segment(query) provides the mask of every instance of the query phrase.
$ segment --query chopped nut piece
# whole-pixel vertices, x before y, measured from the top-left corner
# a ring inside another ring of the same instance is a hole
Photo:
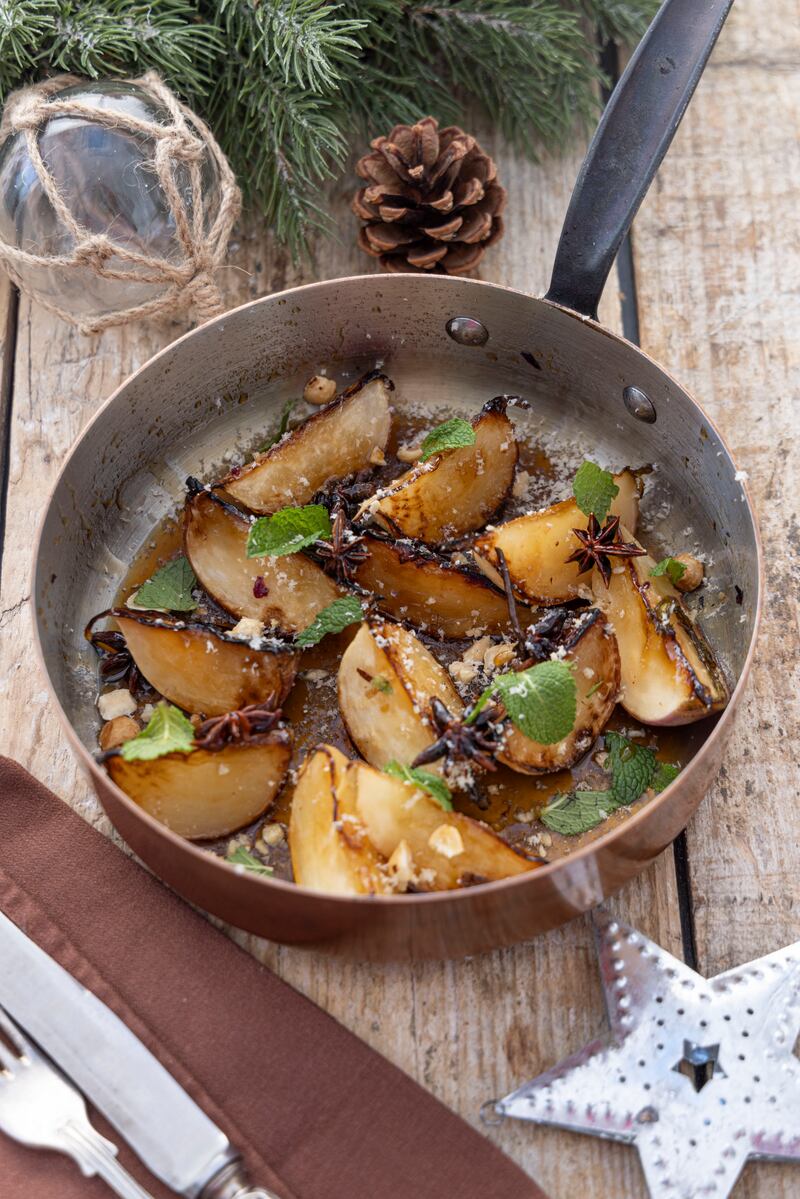
[[[449,859],[459,855],[464,852],[464,845],[460,832],[454,825],[442,824],[432,831],[427,844],[436,852]]]
[[[99,743],[101,750],[106,751],[120,746],[137,735],[140,730],[138,723],[126,714],[112,719],[103,726],[99,736]]]
[[[306,382],[302,398],[307,402],[321,406],[329,403],[336,396],[336,384],[334,380],[325,376],[315,375]]]
[[[456,660],[449,665],[448,669],[451,676],[457,683],[467,685],[475,679],[478,673],[478,667],[477,663]]]
[[[105,693],[98,698],[97,707],[100,715],[104,721],[110,721],[119,716],[130,716],[136,711],[137,703],[128,688],[120,688]]]
[[[395,888],[399,891],[405,891],[414,880],[415,874],[413,856],[407,841],[403,839],[398,844],[387,861],[387,871],[392,879]]]
[[[512,489],[512,495],[516,498],[523,498],[527,495],[530,483],[530,473],[524,470],[518,469]]]
[[[704,576],[704,564],[697,558],[687,553],[682,553],[676,557],[676,561],[685,567],[684,572],[675,585],[679,591],[686,593],[695,590],[702,583]]]
[[[491,673],[498,670],[512,660],[514,656],[514,651],[513,647],[504,643],[490,646],[486,651],[484,655],[484,668],[487,673]]]
[[[480,662],[484,659],[485,655],[494,645],[490,636],[484,635],[466,650],[463,656],[463,660],[469,662]]]
[[[248,641],[259,640],[263,636],[265,627],[263,623],[255,618],[247,617],[243,617],[234,627],[229,630],[229,635],[241,640]]]
[[[420,445],[415,446],[403,446],[399,447],[396,453],[396,457],[402,462],[411,463],[418,461],[422,455],[422,449]]]
[[[384,465],[386,461],[384,453],[379,446],[375,446],[370,455],[369,460],[372,465],[380,466]]]
[[[285,831],[283,827],[280,823],[270,823],[264,825],[261,832],[261,839],[267,846],[274,847],[280,844],[284,839],[285,835]]]

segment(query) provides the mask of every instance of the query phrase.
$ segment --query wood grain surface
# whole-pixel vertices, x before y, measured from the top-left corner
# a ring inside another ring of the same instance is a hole
[[[757,664],[724,771],[675,854],[666,853],[609,906],[678,956],[695,954],[700,969],[711,974],[800,937],[800,738],[798,596],[800,577],[800,450],[796,412],[800,367],[800,0],[739,0],[678,136],[635,225],[633,240],[637,305],[642,345],[690,388],[718,423],[750,479],[766,540],[768,599]],[[232,934],[253,953],[477,1126],[481,1103],[527,1079],[605,1028],[589,919],[581,919],[528,945],[464,961],[383,967],[340,961]],[[0,418],[8,411],[7,497],[0,611],[0,749],[22,763],[98,827],[111,833],[61,734],[30,646],[29,571],[35,529],[61,460],[90,415],[123,378],[184,329],[182,325],[138,325],[89,339],[22,298],[18,307],[6,286],[0,295],[0,329],[7,327],[0,384]],[[481,277],[542,294],[582,149],[535,165],[520,161],[488,133],[482,139],[495,155],[509,195],[508,233],[484,260]],[[488,1134],[537,1178],[554,1199],[639,1199],[646,1193],[634,1150],[509,1121]],[[355,181],[344,176],[332,197],[340,239],[318,243],[312,263],[298,269],[257,227],[240,229],[223,282],[230,305],[303,281],[371,270],[373,264],[355,249],[348,199]],[[786,1199],[800,1193],[800,1170],[762,1165],[746,1169],[736,1199]],[[600,313],[607,324],[620,328],[620,295],[611,281]]]

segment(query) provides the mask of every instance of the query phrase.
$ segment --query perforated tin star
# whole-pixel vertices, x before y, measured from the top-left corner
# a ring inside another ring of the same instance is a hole
[[[707,981],[638,932],[599,913],[596,917],[599,962],[610,1026],[610,1036],[592,1042],[550,1070],[492,1105],[497,1117],[508,1116],[636,1144],[651,1195],[657,1199],[722,1199],[729,1195],[748,1157],[800,1162],[800,1061],[794,1054],[800,1028],[800,942]]]

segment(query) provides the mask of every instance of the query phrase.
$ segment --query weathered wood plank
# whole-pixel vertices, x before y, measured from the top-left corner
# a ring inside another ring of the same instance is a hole
[[[464,962],[381,968],[333,960],[240,937],[250,950],[477,1125],[480,1103],[526,1079],[604,1028],[589,922],[581,920],[530,945]],[[15,716],[2,745],[96,825],[109,830],[59,731],[29,649],[28,577],[30,546],[35,525],[63,455],[99,402],[122,378],[181,330],[139,326],[86,339],[23,300],[21,308],[11,463],[7,577],[4,583],[5,627],[0,649],[0,704]],[[577,153],[536,166],[518,161],[499,145],[492,145],[510,193],[509,233],[486,260],[484,276],[534,293],[545,290],[558,232],[580,158]],[[554,1132],[507,1124],[492,1135],[557,1197],[580,1192],[589,1199],[612,1195],[635,1199],[644,1194],[636,1155],[622,1148]],[[370,270],[372,264],[353,247],[353,224],[346,205],[354,181],[344,178],[335,197],[341,241],[319,245],[314,265],[299,272],[269,240],[246,228],[240,235],[226,284],[233,303],[305,280]],[[613,903],[616,910],[676,953],[681,947],[672,858],[666,855]],[[620,307],[612,286],[604,304],[605,320],[617,327]]]
[[[765,615],[754,673],[722,775],[688,830],[688,853],[699,967],[709,975],[760,955],[800,937],[800,721],[798,587],[800,580],[800,445],[796,404],[800,385],[800,228],[795,216],[800,192],[800,7],[798,0],[775,0],[767,5],[747,0],[736,4],[678,137],[636,222],[634,237],[642,344],[691,388],[727,437],[742,469],[747,471],[760,519],[767,563]],[[777,1199],[798,1194],[800,1177],[796,1168],[749,1166],[735,1195],[755,1199]]]

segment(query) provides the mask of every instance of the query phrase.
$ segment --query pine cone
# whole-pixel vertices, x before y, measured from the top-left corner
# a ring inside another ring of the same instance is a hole
[[[426,271],[442,274],[465,274],[478,265],[487,246],[503,235],[502,213],[507,191],[496,181],[496,165],[473,137],[454,125],[439,131],[437,121],[429,116],[413,126],[396,125],[388,136],[372,140],[372,151],[356,164],[356,172],[368,185],[358,191],[351,206],[356,215],[365,223],[359,233],[359,245],[369,254],[380,259],[383,269],[394,272]]]

